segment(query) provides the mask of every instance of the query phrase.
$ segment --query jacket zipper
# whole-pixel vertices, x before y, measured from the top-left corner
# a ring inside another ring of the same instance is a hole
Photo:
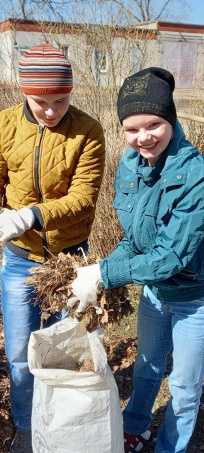
[[[41,148],[45,127],[38,125],[39,136],[38,144],[35,146],[34,161],[34,184],[37,195],[39,202],[43,201],[43,197],[41,187],[40,181],[41,169],[41,152],[42,148]],[[42,237],[43,246],[45,257],[45,259],[48,255],[47,250],[48,252],[48,244],[46,232],[43,232]]]
[[[34,163],[34,180],[35,190],[36,190],[39,201],[41,201],[43,197],[42,198],[42,194],[40,186],[40,167],[41,161],[40,163],[41,148],[41,144],[43,136],[44,128],[41,126],[39,126],[38,129],[40,135],[38,144],[35,146]]]

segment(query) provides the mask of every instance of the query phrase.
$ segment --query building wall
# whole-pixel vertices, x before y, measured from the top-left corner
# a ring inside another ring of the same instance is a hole
[[[87,36],[85,32],[80,34],[63,34],[57,33],[53,34],[37,32],[17,31],[14,33],[9,33],[10,44],[10,48],[13,49],[8,57],[8,61],[13,63],[13,67],[17,67],[19,55],[22,51],[47,39],[57,47],[64,48],[65,53],[73,65],[75,83],[82,82],[90,84],[94,83],[99,86],[106,87],[114,83],[119,86],[127,75],[138,70],[148,64],[148,60],[156,53],[153,50],[157,45],[156,41],[139,41],[118,37],[107,39],[103,31],[101,31],[101,36]],[[17,75],[14,71],[12,80],[17,81]],[[9,71],[5,75],[9,81]]]
[[[12,37],[12,32],[10,31],[5,31],[7,32],[0,33],[0,44],[1,42],[0,49],[0,76],[3,83],[8,81],[9,82],[13,81],[14,77],[15,68],[14,67],[12,55],[13,54]]]
[[[204,97],[204,32],[197,31],[193,33],[161,30],[151,39],[136,40],[136,35],[127,38],[123,35],[108,36],[104,29],[98,29],[95,34],[85,30],[78,30],[65,33],[45,33],[41,31],[36,31],[32,25],[32,31],[15,29],[0,31],[0,76],[2,81],[16,82],[17,78],[16,70],[19,56],[22,51],[47,39],[57,46],[64,48],[65,55],[67,55],[73,65],[75,84],[79,83],[107,87],[113,84],[120,86],[125,77],[143,67],[154,66],[161,66],[173,72],[176,80],[176,94],[179,98],[183,96],[191,98],[191,96]]]
[[[160,43],[160,58],[161,66],[167,68],[174,74],[176,85],[175,96],[181,99],[184,98],[187,100],[191,98],[204,97],[204,67],[203,63],[204,51],[204,35],[197,33],[194,35],[191,33],[173,33],[162,32],[159,37]]]

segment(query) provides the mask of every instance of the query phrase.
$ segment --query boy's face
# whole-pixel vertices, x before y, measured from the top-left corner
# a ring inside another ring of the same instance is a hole
[[[70,93],[63,93],[61,94],[35,95],[27,95],[26,98],[29,106],[34,116],[37,121],[41,126],[45,126],[49,128],[55,127],[61,120],[67,111],[70,103]]]
[[[148,162],[151,166],[155,164],[168,145],[172,137],[173,131],[171,124],[166,120],[158,116],[150,114],[134,114],[130,116],[123,120],[123,127],[127,143],[132,147],[136,149]]]

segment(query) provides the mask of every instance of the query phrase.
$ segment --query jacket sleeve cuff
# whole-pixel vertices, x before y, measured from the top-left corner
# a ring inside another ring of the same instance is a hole
[[[103,284],[106,289],[114,288],[124,286],[133,283],[131,276],[130,267],[130,261],[129,257],[124,258],[124,257],[120,260],[121,259],[114,260],[107,258],[104,259],[99,262],[100,266],[101,276]]]
[[[39,231],[40,231],[44,228],[44,224],[42,215],[40,209],[36,207],[32,207],[31,209],[34,215],[34,221],[33,228]]]

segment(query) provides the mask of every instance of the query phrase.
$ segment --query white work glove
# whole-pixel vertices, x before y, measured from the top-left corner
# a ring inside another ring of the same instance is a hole
[[[100,290],[100,283],[102,282],[100,268],[99,264],[93,264],[86,266],[77,268],[77,275],[76,279],[72,282],[72,290],[73,294],[79,301],[79,305],[77,309],[77,314],[85,311],[88,305],[97,305],[97,295]],[[68,308],[69,306],[69,300],[68,302]],[[70,300],[71,304],[72,306],[72,302]]]
[[[33,212],[30,208],[22,208],[16,211],[6,209],[0,216],[0,241],[4,243],[9,240],[20,236],[27,230],[31,228],[35,220]]]

